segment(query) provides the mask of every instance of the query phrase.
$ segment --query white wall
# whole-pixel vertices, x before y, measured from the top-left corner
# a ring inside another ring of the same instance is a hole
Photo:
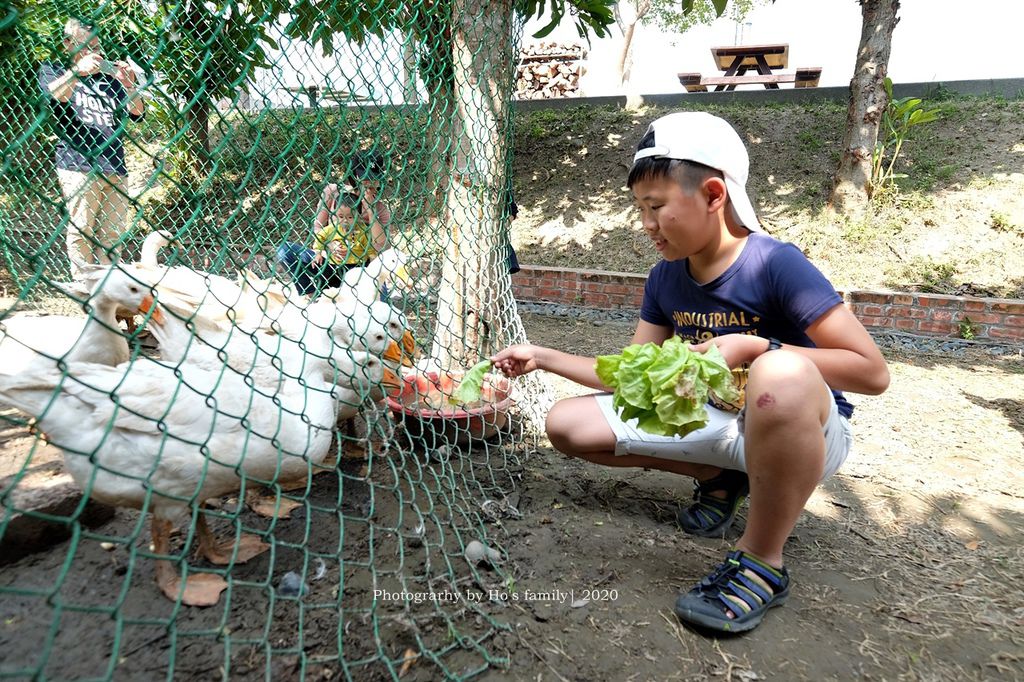
[[[970,3],[953,0],[901,0],[900,22],[894,31],[889,73],[895,82],[927,82],[947,80],[1024,77],[1024,60],[1015,52],[1024,32],[1024,3],[1014,0],[976,0]],[[790,49],[789,67],[822,66],[821,86],[846,86],[852,77],[861,28],[861,9],[857,0],[780,0],[756,10],[744,20],[749,23],[743,43],[789,43]],[[737,29],[735,23],[724,19],[681,35],[666,35],[656,27],[640,26],[634,39],[633,79],[637,92],[648,94],[684,92],[675,75],[679,72],[700,72],[706,75],[716,74],[709,47],[735,44]],[[611,39],[592,39],[586,73],[580,85],[586,96],[618,95],[613,75],[622,39],[616,27]],[[544,40],[578,41],[578,37],[571,21],[567,21]],[[535,42],[531,35],[542,24],[530,21],[523,42]]]
[[[274,65],[271,69],[257,69],[249,101],[251,108],[307,106],[309,101],[306,94],[288,91],[313,85],[321,89],[346,90],[361,98],[366,98],[381,103],[396,103],[402,101],[403,72],[401,35],[381,39],[370,34],[362,45],[347,42],[340,36],[335,37],[333,53],[325,56],[320,49],[301,41],[278,37],[284,30],[280,26],[275,37],[283,49],[269,52],[268,58]],[[335,106],[329,100],[324,106]]]
[[[889,72],[894,81],[901,82],[1024,77],[1024,59],[1014,51],[1024,32],[1024,3],[1019,0],[902,0],[899,23],[894,32]],[[259,71],[251,107],[305,105],[307,97],[288,93],[283,87],[318,85],[351,90],[381,103],[402,102],[401,41],[399,35],[383,41],[371,36],[362,47],[338,41],[335,54],[325,57],[307,45],[296,42],[287,47],[284,55],[271,55],[277,67]],[[861,10],[857,0],[780,0],[756,10],[744,20],[742,43],[789,43],[789,67],[822,66],[821,86],[847,86],[852,76],[861,29]],[[684,93],[675,74],[679,72],[700,72],[706,75],[717,74],[710,52],[711,46],[734,45],[738,34],[736,23],[723,19],[682,34],[665,34],[656,27],[639,26],[634,42],[633,77],[634,90],[642,94]],[[623,38],[616,27],[611,38],[592,40],[581,88],[583,96],[620,95],[613,73]],[[579,41],[571,18],[543,40]],[[524,44],[538,41],[531,36],[543,25],[536,21],[527,23]],[[269,95],[265,101],[258,97],[260,93]]]

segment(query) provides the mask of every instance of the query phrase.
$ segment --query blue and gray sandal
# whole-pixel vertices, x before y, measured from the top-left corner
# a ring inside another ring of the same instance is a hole
[[[677,515],[677,523],[688,534],[704,537],[723,537],[732,524],[739,508],[749,493],[749,480],[746,472],[735,470],[723,469],[721,473],[713,478],[697,483],[693,495],[694,502],[688,508],[680,510]],[[722,490],[726,493],[724,498],[713,496],[709,493]]]
[[[788,573],[785,568],[777,569],[749,554],[738,550],[729,553],[723,563],[686,594],[679,597],[675,605],[675,612],[683,622],[693,626],[728,633],[738,633],[751,630],[760,624],[768,609],[784,604],[788,596],[790,583]]]

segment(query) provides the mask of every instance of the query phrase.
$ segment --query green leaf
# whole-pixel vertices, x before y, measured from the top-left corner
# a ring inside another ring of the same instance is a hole
[[[465,373],[462,380],[449,399],[448,402],[452,404],[467,404],[479,401],[481,398],[483,382],[486,374],[491,368],[492,364],[490,360],[486,360],[478,363]]]
[[[595,368],[598,377],[606,386],[617,386],[617,373],[621,364],[622,356],[620,355],[597,356]]]
[[[731,403],[739,399],[740,392],[735,383],[732,372],[729,368],[724,357],[716,346],[712,345],[703,355],[703,361],[701,366],[704,380],[708,383],[709,389],[723,401]]]
[[[637,418],[639,429],[657,435],[683,435],[704,426],[708,419],[706,404],[711,391],[727,402],[734,402],[740,397],[731,372],[717,347],[712,346],[706,353],[694,353],[680,337],[671,337],[660,346],[652,343],[628,346],[618,355],[598,356],[595,368],[599,378],[614,390],[612,404],[623,421]]]
[[[556,18],[558,19],[553,19],[547,24],[542,27],[536,32],[533,35],[533,37],[538,39],[543,38],[550,34],[558,25],[560,21],[560,17]]]

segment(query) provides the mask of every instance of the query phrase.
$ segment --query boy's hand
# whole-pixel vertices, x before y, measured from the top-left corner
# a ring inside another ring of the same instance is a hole
[[[314,257],[311,262],[311,266],[317,268],[324,262],[324,252],[319,250]]]
[[[100,72],[100,65],[103,59],[96,52],[87,52],[80,55],[76,61],[74,67],[74,71],[80,76],[87,76],[96,74]]]
[[[117,69],[115,77],[122,85],[126,90],[131,91],[136,88],[137,78],[134,70],[127,62],[121,61],[115,62]]]
[[[511,346],[499,352],[490,358],[494,368],[509,377],[517,377],[541,368],[538,357],[542,348],[529,344],[520,344]]]
[[[714,338],[702,343],[689,346],[693,351],[703,353],[713,344],[717,346],[731,369],[753,361],[765,350],[767,341],[763,338],[757,336],[742,334],[727,334]]]

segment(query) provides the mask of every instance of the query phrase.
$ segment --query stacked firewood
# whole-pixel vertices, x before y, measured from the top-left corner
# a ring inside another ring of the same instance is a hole
[[[545,99],[577,96],[579,92],[580,79],[586,69],[582,63],[587,51],[579,43],[541,42],[523,47],[517,73],[515,98],[520,99]]]

